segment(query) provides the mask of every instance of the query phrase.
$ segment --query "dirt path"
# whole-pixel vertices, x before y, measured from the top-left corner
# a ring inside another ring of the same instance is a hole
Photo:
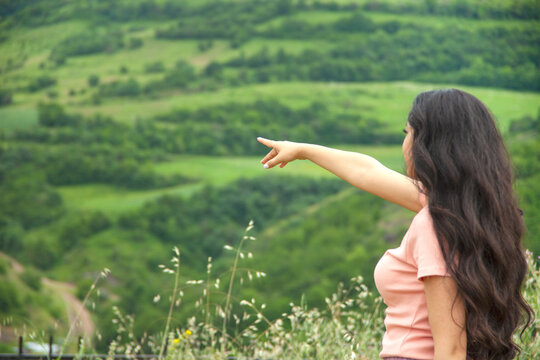
[[[90,313],[79,299],[72,294],[75,292],[75,286],[69,283],[56,281],[43,277],[42,282],[43,284],[62,296],[65,303],[68,315],[70,326],[74,326],[72,334],[76,335],[84,336],[87,340],[91,340],[94,334],[95,326],[91,317]]]
[[[95,326],[90,313],[84,306],[82,302],[72,294],[75,292],[75,285],[70,283],[57,281],[44,277],[42,277],[42,284],[61,296],[66,306],[66,310],[70,326],[73,326],[72,335],[75,336],[82,336],[88,340],[92,340],[95,330]],[[14,271],[19,274],[24,271],[24,266],[11,257],[5,254],[0,252],[0,256],[7,260],[11,265]]]

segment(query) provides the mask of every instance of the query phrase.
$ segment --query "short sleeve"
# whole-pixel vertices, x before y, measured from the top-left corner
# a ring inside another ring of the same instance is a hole
[[[409,239],[408,254],[412,261],[416,264],[417,270],[417,279],[429,276],[450,276],[436,235],[433,226],[428,208],[424,208],[414,219],[411,228]]]

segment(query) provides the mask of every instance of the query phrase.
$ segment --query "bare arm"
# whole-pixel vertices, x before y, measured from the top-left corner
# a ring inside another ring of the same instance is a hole
[[[318,145],[283,141],[274,141],[258,137],[258,141],[273,149],[260,162],[271,168],[279,164],[283,168],[288,162],[298,159],[307,159],[329,171],[356,187],[411,210],[417,212],[422,208],[419,198],[419,192],[417,187],[410,178],[386,167],[372,157],[359,153],[339,150]]]
[[[457,286],[454,279],[450,277],[433,276],[424,278],[424,285],[428,310],[429,321],[434,341],[434,360],[466,360],[466,355],[467,339],[464,327],[465,321],[465,312],[463,303],[458,296],[456,299],[457,290]]]

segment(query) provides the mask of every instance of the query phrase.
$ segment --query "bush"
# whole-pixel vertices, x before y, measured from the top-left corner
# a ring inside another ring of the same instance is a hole
[[[164,76],[163,81],[164,84],[169,87],[177,87],[184,88],[190,83],[195,80],[196,76],[194,67],[189,63],[183,60],[177,62],[175,69],[170,71]]]
[[[100,80],[99,76],[97,75],[90,75],[88,78],[88,84],[90,87],[94,87],[98,85]]]
[[[129,42],[129,48],[131,49],[135,49],[139,48],[143,46],[143,40],[139,38],[131,38]]]
[[[80,33],[72,35],[61,42],[53,49],[50,56],[51,60],[58,62],[59,59],[65,59],[65,57],[91,54],[103,52],[113,52],[123,47],[122,33],[109,31],[103,32],[91,30],[87,30]]]
[[[0,88],[0,106],[4,106],[9,105],[12,103],[12,92],[9,90]]]
[[[120,81],[120,80],[112,82],[113,83],[102,84],[99,89],[99,94],[102,96],[123,96],[127,97],[141,95],[142,89],[138,82],[133,78],[131,78],[126,81]]]
[[[38,291],[42,290],[41,289],[41,274],[36,270],[32,268],[27,267],[21,275],[21,280],[32,289]]]
[[[148,73],[157,73],[165,71],[165,67],[162,61],[157,61],[155,62],[149,63],[145,65],[145,72]]]
[[[47,92],[47,97],[51,99],[56,99],[58,96],[59,95],[57,90],[52,89]]]
[[[0,220],[0,250],[10,254],[15,254],[22,249],[22,238],[24,230],[19,222],[8,217],[2,217]]]
[[[30,82],[27,87],[27,90],[31,92],[35,92],[40,90],[51,86],[56,85],[57,81],[55,78],[45,75],[44,75],[30,81]]]
[[[7,271],[8,266],[6,260],[2,257],[0,257],[0,275],[4,275],[8,272]]]
[[[7,314],[11,315],[16,314],[22,314],[24,311],[22,303],[19,297],[16,289],[12,283],[5,281],[0,281],[0,314]]]
[[[88,278],[84,278],[84,279],[79,280],[76,285],[76,297],[82,301],[86,296],[91,289],[92,283],[93,285],[93,280]]]
[[[56,127],[70,125],[74,125],[80,121],[80,117],[73,115],[68,115],[64,110],[62,106],[56,103],[40,103],[38,106],[38,123],[43,126],[50,127]]]

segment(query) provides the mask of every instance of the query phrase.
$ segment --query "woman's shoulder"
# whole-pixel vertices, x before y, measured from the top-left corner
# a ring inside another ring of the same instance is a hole
[[[430,211],[428,206],[424,206],[414,217],[411,223],[411,224],[410,228],[414,230],[417,229],[421,229],[425,230],[432,229],[433,227],[433,222]]]

